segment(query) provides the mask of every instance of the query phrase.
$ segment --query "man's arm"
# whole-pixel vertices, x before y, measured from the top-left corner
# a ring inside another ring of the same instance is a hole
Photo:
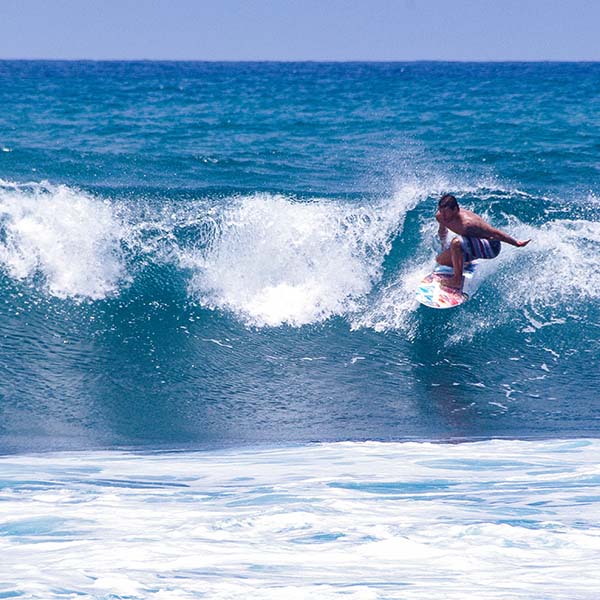
[[[466,227],[465,235],[493,240],[497,240],[518,247],[522,247],[528,244],[532,240],[519,241],[502,231],[493,227],[481,219],[476,224],[472,224]]]
[[[445,244],[448,232],[448,230],[445,226],[440,223],[438,229],[438,233],[440,240],[443,246]]]
[[[441,223],[438,217],[436,215],[436,220],[437,220],[439,224],[438,231],[438,235],[443,249],[446,247],[448,231],[447,227]]]
[[[527,245],[531,241],[530,239],[522,241],[517,240],[504,232],[498,229],[492,228],[493,230],[492,236],[488,239],[497,240],[518,247],[523,247]]]

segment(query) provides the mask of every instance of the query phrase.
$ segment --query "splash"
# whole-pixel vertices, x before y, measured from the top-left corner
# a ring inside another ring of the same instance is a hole
[[[479,295],[485,292],[490,300],[476,305],[466,305],[454,315],[448,326],[448,343],[457,343],[471,338],[479,332],[495,328],[517,317],[530,322],[533,329],[538,329],[549,323],[564,323],[565,319],[576,318],[590,306],[596,304],[600,293],[600,272],[597,267],[599,261],[600,223],[582,219],[578,220],[558,219],[548,221],[540,225],[525,224],[514,217],[506,217],[500,227],[520,239],[533,239],[527,247],[517,249],[505,244],[499,257],[491,261],[480,261],[478,272]],[[365,327],[380,331],[404,331],[410,338],[418,333],[420,308],[414,299],[414,291],[418,283],[431,269],[437,248],[433,242],[436,236],[435,223],[429,218],[421,222],[419,238],[411,255],[399,265],[396,275],[372,296],[370,304],[362,311],[352,316],[351,323],[353,329]],[[526,194],[513,190],[510,194],[526,197]],[[498,197],[498,190],[492,190],[489,197]],[[482,215],[491,222],[495,220],[483,211]],[[419,218],[416,214],[410,213],[409,219]],[[477,192],[479,198],[485,193],[485,189]]]
[[[23,280],[39,275],[43,278],[48,293],[59,298],[87,299],[98,300],[118,291],[120,283],[128,278],[120,245],[125,233],[124,225],[115,217],[111,204],[64,185],[55,186],[48,184],[26,184],[22,185],[0,182],[0,224],[2,237],[0,243],[0,264],[12,278]]]
[[[190,286],[191,292],[203,305],[232,312],[250,326],[302,325],[320,322],[336,315],[343,315],[358,310],[364,298],[381,276],[383,261],[391,246],[391,238],[401,227],[407,210],[419,201],[418,189],[406,188],[389,201],[359,206],[323,200],[299,202],[289,197],[261,194],[239,198],[223,215],[219,234],[205,252],[181,254],[181,263],[195,271]]]
[[[519,225],[514,229],[520,235],[534,238],[532,242],[518,258],[515,254],[510,254],[510,268],[521,275],[514,278],[512,285],[505,288],[506,298],[512,305],[521,306],[525,304],[549,308],[558,308],[570,303],[600,299],[600,271],[598,267],[600,256],[600,223],[583,220],[553,220],[536,229],[525,225]]]

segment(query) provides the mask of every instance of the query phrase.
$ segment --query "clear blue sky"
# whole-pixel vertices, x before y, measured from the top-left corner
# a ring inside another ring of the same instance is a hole
[[[600,0],[0,0],[0,58],[109,59],[281,60],[600,60]]]

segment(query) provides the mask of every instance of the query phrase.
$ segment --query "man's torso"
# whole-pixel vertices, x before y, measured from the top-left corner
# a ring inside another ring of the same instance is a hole
[[[445,225],[451,231],[462,236],[486,238],[486,230],[490,227],[482,218],[468,210],[461,208],[456,218]]]

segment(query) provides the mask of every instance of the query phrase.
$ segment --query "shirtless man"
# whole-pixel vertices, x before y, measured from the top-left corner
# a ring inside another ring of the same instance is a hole
[[[482,218],[472,212],[460,207],[455,197],[447,193],[439,201],[436,216],[439,226],[438,233],[444,248],[448,230],[461,236],[452,239],[448,248],[435,258],[440,265],[451,266],[454,272],[452,277],[444,278],[443,286],[456,289],[462,289],[463,264],[479,258],[488,259],[494,258],[499,254],[502,242],[518,247],[526,246],[531,240],[519,241],[486,223]]]

